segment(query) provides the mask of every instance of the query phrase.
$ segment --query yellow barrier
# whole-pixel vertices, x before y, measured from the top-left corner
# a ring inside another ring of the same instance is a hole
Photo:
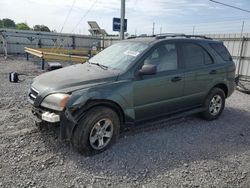
[[[33,55],[46,60],[55,60],[66,61],[79,62],[83,63],[87,61],[90,58],[86,55],[88,55],[89,50],[84,49],[82,50],[76,50],[58,49],[44,49],[46,48],[37,49],[29,48],[25,47],[25,52]],[[71,54],[78,54],[76,55],[69,55]],[[94,50],[93,53],[96,53]],[[78,56],[81,55],[83,56]]]
[[[35,56],[41,58],[42,65],[42,69],[44,69],[44,61],[52,60],[63,61],[68,61],[78,63],[82,63],[86,62],[89,58],[89,57],[85,55],[88,55],[90,51],[92,56],[99,52],[95,51],[91,51],[84,49],[73,50],[61,49],[53,49],[45,48],[37,49],[29,48],[25,47],[25,51],[27,54],[27,60],[29,59],[28,56],[28,54],[34,55]],[[69,55],[71,54],[78,54],[76,55]]]
[[[90,55],[94,55],[98,53],[98,51],[96,50],[80,49],[68,49],[62,48],[64,49],[56,48],[34,48],[32,49],[44,52],[56,53],[70,55],[86,55],[84,56]]]

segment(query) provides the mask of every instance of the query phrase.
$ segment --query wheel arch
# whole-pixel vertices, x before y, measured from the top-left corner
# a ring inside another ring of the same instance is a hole
[[[86,111],[90,110],[95,107],[102,106],[109,108],[115,111],[117,114],[120,120],[121,124],[121,125],[125,123],[125,114],[121,106],[117,103],[111,100],[105,99],[90,99],[86,102],[84,111]]]
[[[223,90],[226,98],[228,97],[228,88],[226,84],[224,83],[218,83],[220,84],[216,84],[213,88],[219,88]]]

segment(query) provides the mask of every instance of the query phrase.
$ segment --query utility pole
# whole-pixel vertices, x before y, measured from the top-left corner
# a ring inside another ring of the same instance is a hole
[[[124,21],[125,17],[125,0],[121,0],[121,10],[120,25],[120,39],[123,40],[124,38],[124,31],[125,19]]]
[[[237,75],[239,75],[241,70],[241,67],[242,57],[244,45],[245,37],[243,37],[244,26],[245,22],[243,20],[242,24],[240,37],[242,41],[241,42],[241,48],[239,48],[238,53],[239,54],[238,65]]]
[[[153,22],[152,35],[154,35],[155,26],[155,22]]]
[[[193,36],[195,32],[195,26],[193,26]]]
[[[160,27],[160,36],[162,32],[162,27]]]
[[[243,34],[244,28],[244,26],[245,22],[243,20],[241,30],[241,39]]]

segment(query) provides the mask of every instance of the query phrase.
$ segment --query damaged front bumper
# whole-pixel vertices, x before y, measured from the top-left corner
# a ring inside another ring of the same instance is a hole
[[[37,118],[50,123],[59,123],[60,121],[60,114],[53,112],[51,112],[51,111],[38,108],[32,107],[32,110],[33,116],[34,114]]]
[[[74,129],[77,125],[77,122],[70,112],[67,109],[61,113],[60,116],[61,121],[60,122],[60,139],[70,141],[72,137],[74,130]]]
[[[46,109],[42,109],[34,107],[32,107],[32,112],[36,119],[36,122],[40,123],[41,121],[53,124],[59,123],[60,127],[60,134],[59,136],[61,140],[70,140],[72,136],[74,129],[77,124],[77,122],[71,114],[67,109],[61,112],[58,112],[58,113],[50,111]]]

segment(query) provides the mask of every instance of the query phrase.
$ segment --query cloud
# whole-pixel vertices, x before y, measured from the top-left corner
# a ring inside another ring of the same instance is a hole
[[[161,26],[164,32],[171,30],[177,31],[186,29],[191,31],[193,25],[206,22],[212,22],[228,20],[233,20],[245,18],[249,18],[249,16],[242,12],[231,9],[229,13],[229,8],[223,7],[205,0],[126,0],[126,17],[128,20],[128,32],[133,33],[152,33],[152,23],[155,22],[158,33]],[[12,18],[17,22],[27,21],[29,25],[42,24],[47,25],[52,29],[60,30],[67,14],[74,0],[0,0],[0,19],[6,17]],[[77,23],[79,23],[76,32],[83,32],[87,35],[89,26],[87,25],[87,21],[92,20],[96,20],[102,28],[106,29],[110,34],[112,31],[112,17],[120,17],[120,0],[76,0],[76,2],[72,12],[64,28],[63,32],[71,32]],[[242,0],[240,3],[235,0],[229,0],[224,2],[226,3],[237,4],[237,6],[246,7],[250,4],[248,0]],[[93,8],[80,23],[78,22],[86,13],[93,3],[96,3]]]

